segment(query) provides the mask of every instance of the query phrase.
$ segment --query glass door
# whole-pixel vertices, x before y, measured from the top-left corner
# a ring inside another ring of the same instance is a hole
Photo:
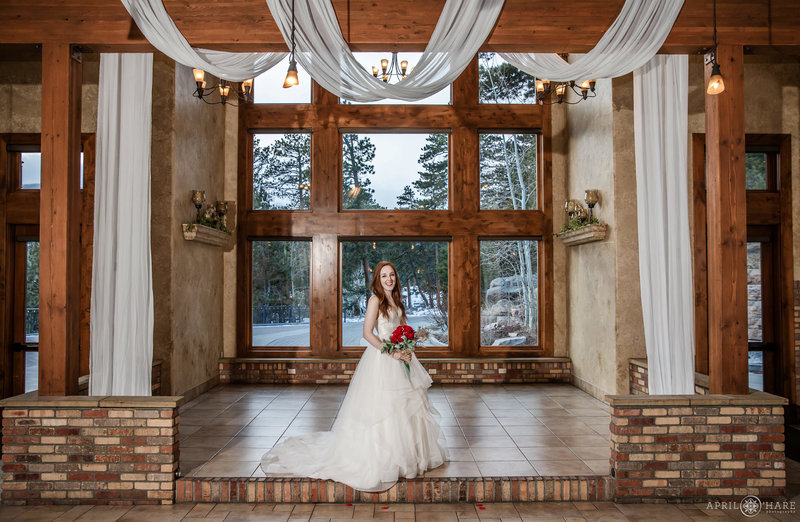
[[[776,316],[778,288],[775,267],[777,241],[775,235],[775,227],[765,226],[749,226],[748,230],[747,247],[747,271],[749,371],[749,386],[754,389],[776,393],[776,379],[779,369],[778,336]]]
[[[39,309],[39,249],[38,226],[16,226],[14,238],[14,261],[13,265],[14,301],[12,312],[13,338],[12,348],[13,354],[13,386],[15,394],[25,393],[38,389],[38,353],[39,331],[38,325]]]

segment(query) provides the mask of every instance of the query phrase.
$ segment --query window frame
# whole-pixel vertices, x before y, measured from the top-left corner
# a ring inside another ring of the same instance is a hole
[[[553,238],[552,233],[551,130],[549,106],[530,104],[480,104],[478,93],[478,56],[452,84],[450,105],[360,105],[340,104],[338,98],[312,82],[312,103],[277,105],[242,104],[239,108],[239,146],[237,268],[237,353],[240,357],[310,358],[358,357],[363,347],[341,347],[341,241],[448,241],[449,346],[424,350],[424,357],[453,357],[553,356]],[[342,134],[348,132],[369,133],[392,132],[440,132],[449,134],[448,159],[448,210],[342,210]],[[310,347],[253,347],[251,343],[251,287],[252,253],[251,240],[276,240],[295,239],[311,240]],[[480,347],[480,240],[526,239],[538,241],[539,345],[520,347]],[[260,133],[311,131],[311,210],[252,210],[253,134]],[[537,133],[537,210],[480,210],[480,198],[478,137],[480,132]],[[454,313],[454,302],[464,313]]]

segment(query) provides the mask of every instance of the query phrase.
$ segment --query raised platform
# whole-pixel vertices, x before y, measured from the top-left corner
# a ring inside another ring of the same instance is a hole
[[[428,395],[439,412],[450,455],[450,461],[418,478],[400,481],[386,493],[362,493],[340,483],[306,478],[266,477],[259,466],[261,457],[271,446],[286,437],[330,429],[347,387],[326,385],[221,385],[181,408],[180,469],[183,475],[176,483],[176,502],[345,502],[372,503],[407,502],[430,503],[510,501],[607,500],[611,498],[609,415],[606,404],[567,384],[455,385],[434,385]]]
[[[572,370],[570,359],[565,357],[529,358],[419,359],[435,383],[446,384],[558,383],[570,383]],[[348,384],[359,359],[275,358],[223,358],[219,360],[221,384]]]
[[[403,479],[387,491],[379,493],[369,493],[357,491],[343,484],[325,480],[276,478],[212,478],[202,477],[177,480],[176,502],[304,503],[399,503],[408,502],[419,503],[569,501],[610,501],[613,497],[613,484],[610,476],[577,476],[573,477],[509,477],[488,478],[478,477]]]

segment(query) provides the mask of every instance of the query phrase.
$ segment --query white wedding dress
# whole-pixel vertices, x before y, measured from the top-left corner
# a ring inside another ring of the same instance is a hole
[[[447,447],[443,433],[433,415],[436,411],[429,403],[427,391],[433,381],[413,354],[408,370],[403,363],[368,345],[361,357],[331,431],[292,437],[272,448],[262,458],[261,467],[268,476],[310,477],[338,481],[360,491],[375,492],[388,489],[401,477],[412,478],[447,461]],[[389,320],[379,313],[377,323],[377,336],[383,340],[388,339],[400,322],[399,314],[390,313]]]

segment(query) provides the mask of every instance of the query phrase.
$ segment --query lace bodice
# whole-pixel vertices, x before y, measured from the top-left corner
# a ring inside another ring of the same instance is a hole
[[[376,330],[377,330],[377,336],[382,340],[388,340],[401,321],[401,315],[394,309],[390,309],[388,319],[379,312],[378,315]]]

